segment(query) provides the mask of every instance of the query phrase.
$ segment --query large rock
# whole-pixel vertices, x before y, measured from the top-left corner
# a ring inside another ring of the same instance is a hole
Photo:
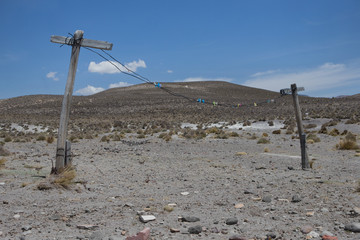
[[[345,230],[353,232],[360,232],[360,223],[352,223],[345,225]]]

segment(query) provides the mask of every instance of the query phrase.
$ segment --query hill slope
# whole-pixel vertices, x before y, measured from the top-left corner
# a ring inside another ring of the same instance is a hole
[[[212,82],[162,83],[163,87],[177,94],[186,96],[187,98],[172,95],[167,92],[148,84],[143,84],[120,88],[113,88],[91,96],[74,96],[71,108],[71,122],[78,125],[112,124],[117,121],[139,124],[156,121],[175,122],[192,122],[196,123],[224,121],[242,121],[248,119],[268,119],[294,117],[293,106],[291,95],[279,98],[280,94],[275,92],[243,86],[226,82]],[[7,99],[0,101],[1,122],[41,123],[56,127],[59,119],[62,101],[62,96],[56,95],[33,95]],[[359,110],[357,98],[348,98],[334,99],[301,97],[300,102],[303,113],[316,117],[344,118],[359,117]],[[226,106],[212,106],[213,100]],[[197,98],[205,99],[206,104],[196,102]],[[275,103],[265,103],[268,99],[275,99]],[[265,102],[254,107],[254,103]],[[243,104],[239,109],[236,104]]]

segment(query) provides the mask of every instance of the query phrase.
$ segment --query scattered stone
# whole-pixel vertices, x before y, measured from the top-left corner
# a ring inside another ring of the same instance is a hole
[[[263,198],[257,197],[258,198],[253,197],[252,200],[257,201],[261,201],[262,199]]]
[[[32,226],[30,225],[26,225],[21,228],[23,232],[24,231],[28,231],[32,229]]]
[[[181,192],[181,195],[186,196],[190,194],[189,192]]]
[[[272,200],[271,196],[268,195],[262,198],[262,200],[263,202],[270,203]]]
[[[100,226],[89,224],[83,224],[81,225],[77,225],[78,230],[79,229],[88,230],[93,230],[99,227]]]
[[[170,232],[175,233],[180,232],[180,230],[175,228],[170,228]]]
[[[55,214],[51,216],[50,215],[49,219],[55,221],[57,221],[61,219],[61,216],[57,214]]]
[[[178,205],[175,203],[171,203],[167,205],[171,207],[176,207]]]
[[[323,231],[320,235],[321,237],[326,236],[334,236],[331,232],[327,231]]]
[[[202,231],[202,226],[198,225],[197,226],[191,227],[188,229],[188,232],[191,234],[200,234]]]
[[[234,235],[230,237],[229,240],[248,240],[246,238],[239,235]]]
[[[276,239],[276,234],[274,233],[269,233],[266,235],[267,239]]]
[[[245,189],[244,194],[254,194],[252,191],[246,190]]]
[[[89,238],[89,240],[103,240],[105,236],[99,231],[95,231],[97,232],[92,233]]]
[[[306,234],[310,233],[313,229],[312,227],[307,225],[308,226],[303,226],[300,231],[304,234]]]
[[[146,223],[150,221],[152,221],[156,219],[156,217],[152,215],[141,215],[140,217],[140,221],[144,223]]]
[[[166,205],[165,207],[164,205],[164,210],[168,212],[172,212],[174,209],[174,208],[168,205]]]
[[[317,232],[313,231],[312,231],[308,233],[306,237],[306,239],[318,238],[320,236]]]
[[[21,216],[18,214],[16,214],[12,217],[14,217],[14,219],[19,219]]]
[[[33,232],[30,230],[26,231],[25,230],[22,234],[25,236],[31,234]]]
[[[219,233],[220,232],[218,228],[216,227],[213,228],[209,231],[212,233]]]
[[[360,232],[360,223],[352,223],[345,225],[345,230],[353,232]]]
[[[130,236],[125,239],[127,240],[148,240],[150,236],[150,228],[145,228],[145,229],[138,233],[134,236]]]
[[[179,219],[183,222],[195,222],[200,221],[200,219],[196,217],[189,216],[185,216],[184,218],[184,216]]]
[[[238,152],[234,155],[238,156],[247,155],[247,153],[245,152]]]
[[[290,166],[288,166],[288,170],[294,170],[294,167]]]
[[[360,215],[360,208],[358,207],[354,207],[352,211],[354,214],[355,215]]]
[[[311,212],[307,212],[306,215],[307,217],[311,217],[314,216],[314,211],[309,211]]]
[[[226,229],[222,229],[221,232],[223,234],[228,234],[228,230]]]
[[[295,203],[300,202],[302,200],[300,196],[298,195],[294,195],[292,198],[292,202]]]
[[[337,240],[339,239],[335,236],[323,235],[322,238],[322,240]]]
[[[225,220],[226,225],[234,225],[238,223],[238,219],[234,217],[235,218],[230,218],[226,219],[226,222]]]
[[[236,207],[234,208],[239,209],[244,207],[244,204],[243,203],[239,203],[234,206]]]

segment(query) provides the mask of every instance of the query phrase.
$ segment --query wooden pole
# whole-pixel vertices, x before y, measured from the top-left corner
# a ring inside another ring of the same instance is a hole
[[[65,166],[65,152],[67,132],[67,127],[69,119],[70,109],[72,98],[73,89],[74,83],[78,62],[79,55],[80,51],[81,42],[84,32],[80,30],[77,30],[74,35],[73,39],[71,55],[69,68],[66,86],[63,100],[61,113],[60,120],[60,124],[58,132],[57,146],[56,155],[56,161],[55,168],[54,172],[57,173],[61,172]]]
[[[296,84],[292,84],[291,87],[292,94],[293,98],[297,123],[299,136],[300,138],[301,154],[302,164],[302,168],[303,170],[307,170],[311,167],[310,166],[308,158],[306,143],[306,135],[304,132],[304,130],[302,122],[302,116],[299,103],[298,96],[298,90]]]

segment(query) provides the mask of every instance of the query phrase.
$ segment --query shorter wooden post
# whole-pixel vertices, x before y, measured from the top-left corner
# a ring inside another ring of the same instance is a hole
[[[294,103],[296,117],[298,130],[299,135],[300,139],[301,152],[302,166],[302,170],[306,170],[310,169],[310,166],[308,158],[306,142],[306,135],[304,132],[302,121],[302,116],[299,104],[298,95],[297,91],[298,91],[296,84],[292,84],[291,87],[292,94]]]

